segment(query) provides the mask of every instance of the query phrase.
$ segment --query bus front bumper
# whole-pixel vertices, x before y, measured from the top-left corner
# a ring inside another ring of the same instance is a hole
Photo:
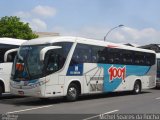
[[[41,85],[39,84],[30,85],[26,83],[24,83],[28,81],[24,81],[23,85],[22,82],[18,82],[12,81],[10,83],[10,90],[11,94],[23,96],[29,96],[40,97],[44,96],[45,84]]]
[[[11,87],[10,86],[11,94],[22,96],[28,96],[39,97],[43,97],[44,96],[41,90],[42,89],[37,88],[29,89],[19,89]]]

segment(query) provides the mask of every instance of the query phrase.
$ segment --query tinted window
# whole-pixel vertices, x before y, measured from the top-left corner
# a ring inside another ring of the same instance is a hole
[[[133,57],[133,52],[131,51],[126,50],[122,50],[122,63],[125,64],[133,64],[133,60],[134,61],[133,59],[134,55]]]
[[[14,59],[17,53],[17,51],[13,52],[12,52],[8,54],[7,58],[7,62],[14,62]]]
[[[11,49],[18,48],[20,46],[14,45],[10,45],[4,44],[0,44],[0,63],[4,62],[4,56],[5,52]]]
[[[155,54],[151,53],[139,52],[135,52],[134,57],[134,59],[135,63],[133,64],[140,65],[144,65],[148,66],[156,64],[155,63]]]
[[[151,65],[155,64],[155,56],[154,54],[141,52],[129,50],[120,49],[114,48],[110,48],[98,46],[88,45],[81,44],[77,44],[76,48],[72,57],[71,64],[88,63],[94,63],[115,64],[138,65]]]
[[[92,54],[91,59],[92,59],[92,63],[106,63],[106,61],[107,53],[105,52],[107,52],[105,48],[104,47],[96,46],[91,46],[92,50]]]
[[[72,57],[71,64],[71,65],[75,64],[86,63],[90,63],[91,61],[91,47],[88,45],[80,44],[79,43],[76,47]]]
[[[145,56],[145,61],[146,63],[144,64],[149,65],[154,65],[155,63],[156,58],[155,54],[151,53],[146,53]]]
[[[69,42],[57,42],[59,43],[54,43],[51,45],[56,46],[61,46],[63,48],[61,49],[60,49],[59,53],[60,52],[59,54],[66,59],[67,56],[71,48],[73,43]]]
[[[108,63],[113,64],[117,64],[121,63],[122,59],[121,61],[122,56],[121,51],[120,49],[108,48],[107,62]]]
[[[138,65],[143,65],[144,63],[145,57],[144,59],[144,54],[140,52],[133,52],[135,53],[134,56],[134,63]]]
[[[73,43],[68,42],[65,42],[61,43],[54,43],[53,46],[60,46],[63,48],[51,50],[47,52],[46,56],[47,58],[46,57],[47,62],[46,60],[47,64],[46,68],[47,70],[47,74],[49,74],[53,72],[55,72],[61,69],[63,68],[61,67],[63,67],[66,60],[69,52]]]

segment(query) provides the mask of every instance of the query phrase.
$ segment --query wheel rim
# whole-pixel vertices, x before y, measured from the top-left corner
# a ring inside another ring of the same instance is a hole
[[[77,95],[77,91],[74,87],[70,87],[72,88],[69,88],[68,93],[72,98],[75,98]]]

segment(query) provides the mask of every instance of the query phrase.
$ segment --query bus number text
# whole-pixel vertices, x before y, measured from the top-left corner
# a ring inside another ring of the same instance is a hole
[[[125,66],[122,68],[118,67],[120,68],[113,67],[113,64],[108,70],[108,72],[110,76],[109,75],[109,80],[112,81],[114,79],[118,78],[124,80],[125,78],[126,71],[126,67]]]

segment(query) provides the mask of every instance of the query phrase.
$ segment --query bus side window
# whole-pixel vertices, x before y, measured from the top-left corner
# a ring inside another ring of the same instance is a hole
[[[110,63],[114,63],[113,55],[112,57],[110,54],[108,61]]]
[[[89,45],[81,44],[77,44],[77,45],[73,54],[70,64],[71,66],[75,64],[90,63],[91,63],[91,50]]]
[[[15,57],[17,53],[18,52],[11,52],[13,53],[9,53],[7,57],[7,62],[13,62]]]
[[[101,56],[99,59],[99,63],[105,63],[106,60],[105,57]]]
[[[157,59],[157,69],[159,72],[160,68],[160,59]]]
[[[153,64],[154,66],[156,59],[156,58],[155,54],[151,54],[150,61],[152,66]]]
[[[154,54],[148,54],[150,53],[146,54],[146,65],[154,65],[155,63],[155,59],[156,59]]]
[[[87,55],[83,55],[83,62],[88,62],[88,56]]]
[[[2,54],[4,54],[2,50],[0,50],[0,63],[4,62],[4,55]]]
[[[108,54],[107,52],[107,48],[103,47],[100,47],[98,51],[97,50],[98,56],[98,63],[101,63],[106,64],[108,60],[107,58]]]
[[[101,52],[102,52],[103,47],[100,47],[100,46],[92,46],[91,49],[92,52],[91,52],[91,61],[92,63],[99,63],[100,61],[104,61],[105,59],[103,56],[100,55]],[[102,59],[104,59],[102,60]],[[102,58],[103,57],[103,58]],[[101,59],[101,60],[100,59]]]
[[[134,56],[135,60],[134,58],[135,61],[134,62],[136,65],[140,65],[141,56],[140,52],[133,52],[135,53]]]
[[[136,52],[134,56],[135,58],[135,64],[140,65],[147,66],[145,65],[149,66],[155,64],[155,59],[154,54],[141,52],[137,52],[137,54]]]
[[[130,51],[122,50],[122,59],[123,57],[122,62],[123,64],[127,64],[132,65],[133,63],[133,55],[132,51]]]
[[[46,68],[47,72],[50,73],[55,72],[59,70],[59,62],[60,62],[58,58],[59,58],[59,55],[54,52],[51,51],[50,50],[46,56],[48,60]]]
[[[95,63],[97,62],[97,56],[92,56],[92,62]]]
[[[90,47],[86,45],[87,46],[82,46],[84,47],[80,49],[79,52],[81,60],[82,60],[81,63],[91,63],[91,52]]]
[[[108,63],[113,64],[119,64],[121,61],[121,53],[120,55],[121,51],[120,49],[112,48],[108,48],[108,56],[107,54]]]

